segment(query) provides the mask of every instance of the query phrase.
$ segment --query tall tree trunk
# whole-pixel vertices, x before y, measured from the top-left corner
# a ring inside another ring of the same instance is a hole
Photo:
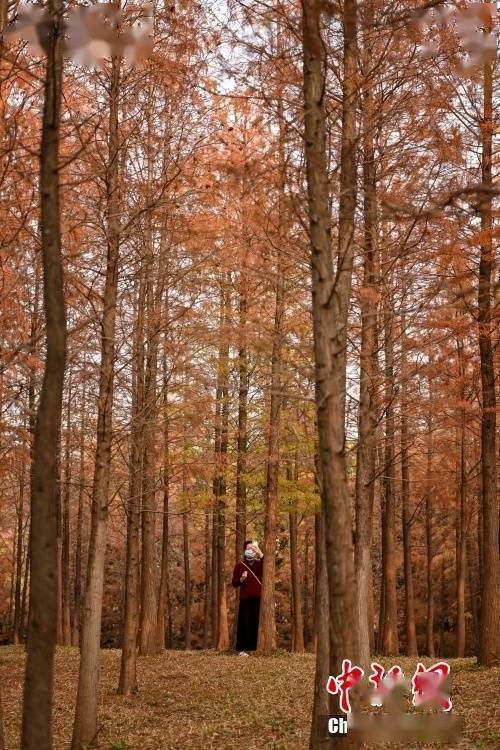
[[[187,481],[187,467],[183,461],[182,478],[183,502],[182,519],[183,541],[184,582],[184,646],[186,650],[191,649],[191,585],[190,562],[189,535],[189,507]]]
[[[282,95],[281,89],[278,95],[278,109],[277,113],[279,133],[278,154],[280,177],[278,203],[278,228],[275,293],[275,308],[271,360],[270,395],[270,407],[268,429],[268,443],[264,505],[265,509],[264,524],[264,542],[263,546],[264,560],[257,649],[260,654],[270,654],[276,649],[277,643],[275,608],[276,547],[278,500],[280,417],[282,404],[281,385],[284,316],[285,312],[283,245],[286,241],[284,226],[284,208],[286,176],[285,153],[285,131]],[[280,32],[278,28],[278,46],[280,46]]]
[[[71,478],[71,415],[72,393],[72,377],[70,368],[68,383],[68,397],[66,417],[66,429],[64,463],[64,483],[62,493],[62,537],[61,580],[62,644],[66,646],[71,645],[71,606],[70,583],[70,504]]]
[[[78,503],[77,516],[74,576],[74,604],[72,638],[72,644],[78,647],[80,640],[80,635],[82,604],[82,593],[83,589],[82,585],[83,567],[82,563],[83,559],[82,549],[83,545],[83,506],[85,490],[85,458],[86,396],[86,372],[85,374],[86,361],[84,357],[83,371],[84,369],[84,377],[82,391],[81,414],[80,438],[79,473],[78,486]]]
[[[15,574],[14,609],[13,636],[14,645],[20,643],[22,639],[21,604],[22,573],[23,565],[23,556],[24,514],[25,476],[25,461],[23,456],[21,460],[21,471],[19,491],[19,502],[16,510],[17,514],[17,540]]]
[[[445,559],[443,555],[441,562],[441,588],[439,622],[439,637],[438,656],[442,658],[445,657],[446,653],[444,637],[447,605],[447,595],[445,569]]]
[[[144,383],[144,331],[145,271],[143,258],[141,258],[135,307],[132,360],[132,397],[130,466],[129,473],[129,495],[127,511],[127,529],[124,614],[121,661],[118,694],[130,696],[137,690],[136,664],[137,660],[137,640],[139,621],[139,582],[140,554],[139,543],[142,482]]]
[[[471,532],[471,515],[469,511],[466,515],[467,526],[466,531],[466,551],[467,557],[466,564],[466,568],[468,575],[468,580],[470,603],[470,609],[472,613],[472,620],[474,644],[474,651],[475,653],[479,642],[479,622],[480,622],[478,601],[480,593],[480,587],[477,572],[477,557],[473,538]]]
[[[291,572],[292,594],[292,651],[299,653],[304,653],[304,629],[302,603],[301,579],[299,571],[298,554],[297,511],[293,511],[289,513],[290,535],[290,556]]]
[[[365,5],[363,21],[363,72],[364,76],[362,108],[363,140],[364,243],[363,250],[363,286],[360,297],[361,317],[360,388],[355,500],[356,514],[355,565],[357,587],[357,600],[360,658],[362,665],[369,665],[372,636],[370,618],[372,591],[372,562],[371,557],[375,470],[375,433],[377,420],[375,398],[375,382],[377,367],[377,282],[375,272],[375,256],[377,252],[377,202],[376,185],[377,181],[374,144],[375,110],[372,75],[372,50],[373,2],[369,0]]]
[[[248,353],[246,337],[247,313],[248,306],[246,269],[245,264],[240,277],[239,302],[239,336],[238,359],[239,388],[238,395],[238,430],[236,476],[236,522],[235,545],[235,560],[238,561],[242,555],[244,542],[246,537],[246,496],[247,492],[246,483],[248,430],[247,425],[248,395],[249,382],[248,371]]]
[[[292,510],[289,514],[290,546],[290,559],[291,573],[292,595],[292,651],[299,653],[304,653],[304,632],[301,579],[298,560],[298,527],[297,510]],[[295,464],[293,470],[289,463],[287,467],[287,472],[292,479],[297,483],[299,478],[298,473],[297,456],[295,453]]]
[[[97,413],[97,430],[92,497],[91,523],[84,606],[81,633],[81,655],[72,743],[72,750],[79,750],[82,744],[91,742],[97,733],[97,713],[99,690],[101,619],[107,533],[108,501],[111,461],[113,388],[115,355],[115,327],[117,298],[120,231],[119,160],[119,135],[118,114],[120,79],[120,60],[113,56],[111,64],[111,75],[109,95],[109,148],[106,175],[107,201],[106,205],[107,243],[107,259],[101,329],[101,356]]]
[[[9,630],[13,630],[14,624],[15,596],[16,561],[17,557],[18,537],[16,533],[12,537],[11,569],[10,577],[9,606],[7,621]]]
[[[62,561],[63,531],[62,508],[61,485],[61,435],[60,441],[57,451],[57,464],[56,468],[57,474],[57,484],[58,488],[56,502],[56,534],[57,538],[56,545],[57,552],[56,561],[57,595],[57,612],[56,635],[56,643],[61,646],[63,642],[63,637],[62,633],[63,629],[62,602]]]
[[[427,607],[426,626],[425,653],[430,657],[434,657],[435,653],[434,646],[434,597],[433,574],[432,566],[434,553],[433,542],[433,530],[432,526],[433,518],[433,493],[434,489],[432,475],[432,461],[433,439],[432,431],[433,427],[432,413],[429,410],[428,421],[427,452],[427,471],[425,504],[427,560],[426,580],[427,584]],[[430,389],[429,394],[429,409],[432,409],[432,392]]]
[[[139,652],[143,655],[154,655],[161,646],[157,639],[157,613],[158,609],[157,592],[156,541],[155,529],[156,525],[156,482],[155,471],[156,393],[158,322],[157,316],[158,312],[153,290],[152,237],[147,241],[151,248],[150,256],[146,267],[146,304],[148,345],[146,359],[144,397],[144,431],[142,513],[141,602],[141,613],[139,631]]]
[[[461,406],[460,411],[460,429],[458,433],[459,446],[458,475],[458,481],[459,497],[457,505],[456,522],[456,580],[457,592],[456,647],[456,657],[464,657],[466,632],[465,621],[465,591],[466,569],[466,506],[467,484],[466,447],[466,414],[464,405],[465,397],[465,376],[463,360],[463,343],[457,339],[457,350],[459,369]]]
[[[21,604],[20,617],[20,631],[23,638],[26,631],[25,621],[26,619],[27,595],[29,583],[30,557],[30,548],[28,543],[26,554],[26,559],[24,569],[24,576],[22,588]]]
[[[384,298],[384,342],[385,406],[384,469],[384,520],[382,528],[382,538],[383,564],[382,573],[384,585],[384,602],[383,619],[381,625],[381,650],[383,654],[398,655],[397,602],[396,521],[395,470],[395,435],[394,398],[394,349],[393,315],[388,306],[388,296],[387,292]]]
[[[402,522],[405,592],[406,651],[408,656],[416,656],[418,652],[417,645],[415,615],[412,561],[411,526],[410,499],[409,435],[407,411],[408,407],[406,392],[405,373],[402,373],[401,382],[401,485],[402,511]],[[405,324],[403,317],[402,325],[404,337]]]
[[[170,638],[167,632],[168,617],[166,612],[170,610],[169,597],[170,582],[169,577],[169,520],[170,486],[169,414],[168,393],[167,348],[168,342],[167,331],[165,331],[164,338],[163,365],[163,467],[162,475],[163,483],[163,508],[162,531],[162,541],[160,571],[160,580],[158,593],[157,638],[159,647],[170,648]],[[168,320],[168,290],[165,296],[164,319]]]
[[[355,198],[356,194],[356,42],[356,3],[352,0],[344,2],[344,63],[338,266],[336,279],[333,273],[331,250],[331,235],[325,129],[325,49],[320,26],[320,3],[316,0],[304,0],[302,21],[304,62],[305,142],[312,277],[312,298],[316,390],[321,496],[325,514],[325,532],[329,598],[329,674],[340,674],[342,660],[348,658],[355,664],[359,658],[354,577],[354,556],[351,522],[351,504],[347,478],[345,452],[345,422],[346,342],[348,306],[351,288]],[[355,747],[359,744],[353,736],[348,735],[337,741],[340,748]],[[330,702],[331,713],[339,714],[338,694]],[[322,747],[313,725],[311,747]],[[315,694],[324,691],[324,683],[319,685],[317,673]]]
[[[230,299],[229,278],[224,278],[220,284],[220,311],[219,348],[217,372],[216,399],[215,452],[215,468],[213,484],[214,496],[214,511],[212,569],[213,604],[212,611],[212,645],[220,650],[227,650],[229,646],[229,633],[227,613],[225,573],[226,502],[226,484],[229,408],[229,390],[228,386],[229,370],[229,356],[228,327],[230,319]]]
[[[493,62],[489,60],[484,64],[483,79],[484,102],[481,129],[482,157],[481,161],[482,183],[486,191],[481,197],[480,209],[481,223],[481,237],[478,294],[478,324],[482,403],[481,426],[481,494],[483,537],[483,546],[481,563],[482,577],[481,616],[478,662],[485,666],[491,666],[498,660],[500,652],[500,568],[499,545],[499,502],[497,493],[496,444],[496,403],[494,357],[492,339],[491,287],[494,259],[494,251],[492,233],[492,146],[493,122]]]
[[[329,602],[326,553],[325,546],[325,524],[324,513],[321,509],[315,516],[315,623],[316,659],[313,703],[313,711],[309,746],[311,750],[328,747],[328,740],[320,741],[319,736],[324,729],[321,725],[321,720],[329,714],[329,697],[326,688],[329,672],[329,635],[328,622]]]
[[[313,589],[312,604],[310,601],[310,564],[309,560],[310,556],[310,541],[311,533],[309,527],[306,526],[304,537],[304,561],[303,590],[304,594],[303,599],[303,626],[304,632],[303,636],[305,648],[309,648],[313,639],[316,644],[317,638],[316,617],[315,612],[311,617],[311,607],[314,611],[314,605],[316,593],[315,588],[315,581]],[[314,618],[312,623],[312,617]]]
[[[57,456],[60,439],[63,388],[66,354],[66,330],[60,226],[59,189],[59,135],[63,62],[61,21],[62,7],[60,0],[49,0],[50,32],[48,39],[40,159],[41,224],[46,336],[46,361],[37,414],[34,435],[31,493],[30,575],[30,604],[31,612],[24,686],[21,743],[22,750],[49,750],[52,746],[52,712],[53,670],[57,614],[56,545]]]
[[[211,547],[210,520],[210,513],[207,509],[205,512],[205,532],[204,536],[205,544],[205,565],[204,588],[204,603],[203,614],[204,618],[203,631],[203,649],[208,649],[209,645],[210,625],[210,612],[211,592],[210,588],[211,578],[211,555],[210,557]]]
[[[34,440],[36,424],[36,370],[34,365],[32,364],[29,371],[28,392],[28,410],[29,418],[30,448],[30,486],[32,486],[34,458]],[[38,254],[35,252],[34,263],[34,284],[33,305],[31,318],[30,335],[31,340],[30,349],[30,356],[35,357],[37,337],[39,326],[40,288],[40,264]],[[23,598],[23,613],[20,619],[24,625],[24,614],[26,607],[26,601],[28,600],[28,629],[31,618],[31,597],[28,597],[28,587],[30,576],[30,561],[31,557],[30,553],[31,543],[31,517],[30,515],[28,530],[28,544],[24,583]]]

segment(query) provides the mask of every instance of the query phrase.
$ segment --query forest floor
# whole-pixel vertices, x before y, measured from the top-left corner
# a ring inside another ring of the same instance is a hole
[[[116,695],[121,652],[107,649],[102,654],[102,694],[97,747],[103,750],[181,750],[193,748],[208,750],[306,750],[308,742],[314,668],[314,656],[283,653],[271,658],[244,658],[209,652],[170,651],[156,657],[138,658],[139,695],[129,699]],[[499,701],[500,669],[478,669],[474,659],[451,660],[453,710],[464,719],[464,734],[458,745],[448,746],[467,750],[500,748],[500,724]],[[71,734],[78,666],[78,650],[59,647],[56,658],[54,740],[54,750],[67,750]],[[0,674],[4,710],[7,750],[18,749],[24,660],[23,647],[0,647]],[[414,671],[417,660],[402,657],[397,660],[407,675]],[[390,666],[388,660],[380,659],[385,666]],[[422,659],[427,666],[432,662]]]

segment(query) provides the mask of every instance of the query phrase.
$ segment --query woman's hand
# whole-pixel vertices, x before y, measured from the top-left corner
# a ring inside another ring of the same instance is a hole
[[[257,544],[253,545],[249,545],[251,549],[253,549],[257,556],[257,557],[261,558],[263,557],[263,553],[262,552]]]
[[[246,579],[248,575],[248,572],[246,571],[245,570],[242,574],[241,579],[240,577],[240,582],[243,583]]]

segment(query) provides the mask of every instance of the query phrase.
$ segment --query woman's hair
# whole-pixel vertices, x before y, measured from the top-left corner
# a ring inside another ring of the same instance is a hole
[[[248,546],[253,544],[253,540],[247,540],[244,542],[243,551],[245,551],[247,547]]]

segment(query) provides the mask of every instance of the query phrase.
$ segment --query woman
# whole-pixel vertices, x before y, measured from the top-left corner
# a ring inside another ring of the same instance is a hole
[[[255,651],[257,647],[260,602],[262,583],[263,555],[256,541],[248,540],[244,542],[243,560],[235,565],[232,582],[233,586],[239,588],[239,605],[237,619],[237,628],[236,649],[240,656],[248,656],[248,651]]]

